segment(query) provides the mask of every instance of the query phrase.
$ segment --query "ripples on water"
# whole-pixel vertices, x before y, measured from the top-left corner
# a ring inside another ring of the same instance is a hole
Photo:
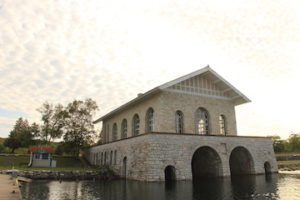
[[[233,178],[205,179],[194,181],[180,181],[172,183],[166,183],[162,182],[150,183],[126,180],[102,181],[65,181],[60,183],[57,181],[36,181],[24,184],[22,188],[23,199],[30,200],[229,200],[250,199],[261,200],[265,199],[284,200],[300,200],[300,175],[279,175],[276,174],[267,176],[262,175],[256,176],[241,176]]]

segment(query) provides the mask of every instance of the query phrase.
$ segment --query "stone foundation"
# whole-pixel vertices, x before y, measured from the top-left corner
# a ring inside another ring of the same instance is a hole
[[[123,177],[130,179],[145,181],[165,181],[165,170],[167,166],[175,167],[174,171],[176,180],[189,180],[193,179],[193,174],[216,176],[229,176],[232,174],[261,174],[267,172],[276,172],[278,171],[271,140],[271,138],[259,137],[222,136],[186,134],[149,133],[130,138],[92,147],[86,152],[86,156],[90,163],[99,166],[107,165],[117,174]],[[203,160],[203,155],[208,158],[206,162],[200,162],[199,159]],[[209,169],[214,167],[214,171]],[[269,169],[265,169],[267,165]],[[196,151],[200,153],[195,154]]]

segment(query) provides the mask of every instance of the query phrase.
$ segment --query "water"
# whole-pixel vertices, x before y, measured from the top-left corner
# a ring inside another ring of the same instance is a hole
[[[255,176],[240,176],[236,178],[204,179],[197,181],[180,181],[172,183],[168,183],[160,182],[150,183],[126,180],[102,181],[64,181],[60,183],[59,181],[34,181],[31,183],[26,183],[22,186],[21,190],[24,199],[29,200],[232,200],[244,200],[251,199],[260,200],[265,199],[300,200],[300,175],[279,175],[275,174],[267,176],[263,175]]]

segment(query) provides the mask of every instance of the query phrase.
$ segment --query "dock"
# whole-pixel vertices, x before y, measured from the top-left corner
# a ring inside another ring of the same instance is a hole
[[[0,174],[0,199],[3,200],[20,200],[21,198],[21,194],[18,186],[18,182],[13,177],[12,179],[10,175],[6,175]]]

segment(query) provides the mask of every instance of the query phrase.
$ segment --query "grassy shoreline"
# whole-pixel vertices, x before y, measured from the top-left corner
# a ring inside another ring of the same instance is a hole
[[[43,171],[41,170],[48,171],[97,171],[100,169],[98,168],[92,168],[74,167],[58,167],[54,168],[48,167],[14,167],[14,168],[6,166],[0,166],[0,171],[8,170],[12,170],[29,171]]]

